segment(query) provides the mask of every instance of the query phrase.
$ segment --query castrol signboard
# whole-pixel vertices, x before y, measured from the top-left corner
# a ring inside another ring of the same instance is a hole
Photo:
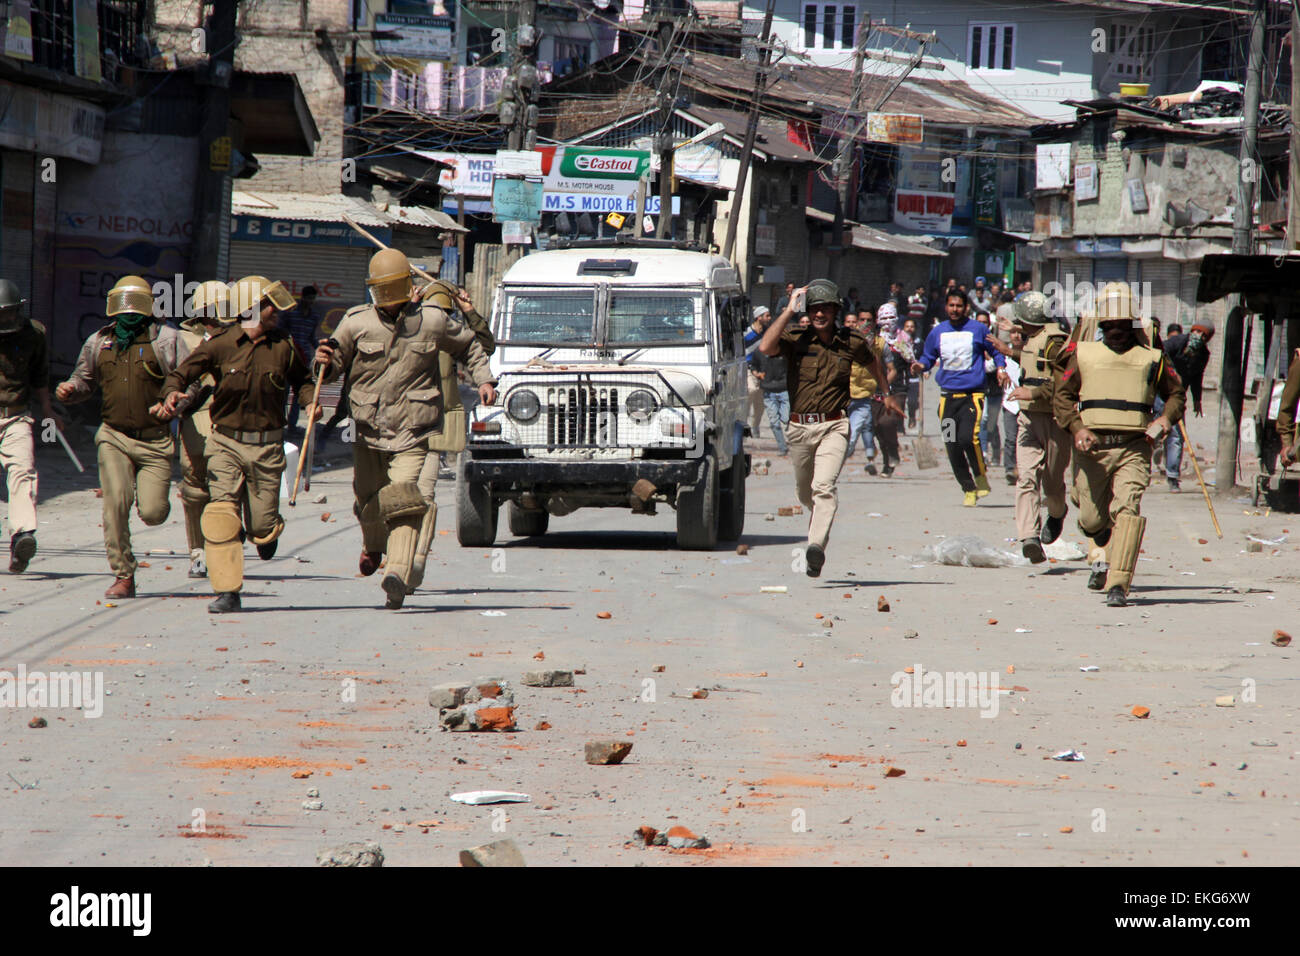
[[[588,179],[604,179],[636,181],[649,170],[649,153],[643,150],[585,149],[566,145],[563,152],[559,168],[560,178],[579,180]]]

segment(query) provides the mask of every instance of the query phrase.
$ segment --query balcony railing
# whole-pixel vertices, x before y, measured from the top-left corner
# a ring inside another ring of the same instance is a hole
[[[405,109],[431,115],[448,116],[494,112],[497,108],[503,83],[508,71],[504,68],[493,68],[437,64],[430,63],[421,73],[415,74],[393,69],[380,98],[382,105],[394,109]]]
[[[73,0],[32,0],[30,8],[33,65],[95,81],[106,80],[116,83],[121,65],[145,65],[151,56],[151,46],[145,34],[146,0],[98,0],[93,23],[78,23],[81,14]]]

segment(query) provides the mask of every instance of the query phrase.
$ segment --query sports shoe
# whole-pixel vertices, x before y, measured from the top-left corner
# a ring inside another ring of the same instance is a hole
[[[890,477],[895,470],[895,465],[891,463],[884,466],[881,471],[881,476],[886,477]]]
[[[9,567],[10,573],[21,573],[25,571],[31,559],[37,551],[37,543],[33,531],[16,532],[11,538],[11,559]]]
[[[219,592],[216,597],[208,606],[209,613],[228,613],[242,610],[240,592]]]
[[[1087,583],[1088,588],[1095,591],[1099,591],[1103,589],[1105,585],[1105,581],[1109,571],[1108,563],[1099,561],[1092,564],[1092,570]]]
[[[372,576],[378,569],[383,557],[382,552],[369,552],[362,550],[359,560],[359,572],[364,576]]]
[[[278,546],[278,538],[266,544],[260,544],[255,546],[260,559],[264,561],[270,560],[276,553]]]
[[[114,584],[105,591],[104,596],[111,599],[123,599],[136,597],[135,585],[133,576],[126,578],[117,578]]]
[[[1180,493],[1180,480],[1177,478],[1168,478],[1168,485],[1170,493]]]
[[[400,609],[403,605],[407,592],[405,583],[397,574],[387,573],[380,584],[387,596],[385,607],[389,609]]]
[[[806,564],[806,574],[810,577],[819,577],[825,562],[825,555],[823,547],[813,544],[809,544],[806,548],[805,554]]]
[[[874,463],[869,461],[865,468],[866,474],[874,476],[878,474],[877,468]]]
[[[1006,471],[1005,474],[1006,482],[1009,486],[1013,486],[1017,484],[1018,478],[1017,474],[1013,471]]]
[[[979,497],[983,497],[989,494],[991,489],[986,474],[975,475],[976,493]]]
[[[1043,526],[1041,539],[1044,544],[1049,544],[1055,542],[1059,537],[1063,529],[1064,518],[1068,512],[1068,507],[1067,512],[1058,517],[1049,516]]]
[[[964,499],[963,503],[964,507],[975,507],[977,502],[978,494],[976,491],[968,491],[964,493]]]
[[[1117,585],[1109,590],[1106,603],[1108,607],[1124,607],[1128,605],[1127,597],[1122,587]]]
[[[203,578],[207,577],[206,570],[205,556],[202,548],[196,548],[191,550],[191,561],[188,573],[188,577],[193,578]]]
[[[1038,564],[1046,561],[1046,556],[1039,538],[1027,538],[1022,543],[1022,554],[1034,564]]]

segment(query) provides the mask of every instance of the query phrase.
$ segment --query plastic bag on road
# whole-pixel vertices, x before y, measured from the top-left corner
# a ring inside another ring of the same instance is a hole
[[[944,539],[923,549],[913,560],[946,565],[993,568],[998,567],[1019,567],[1031,565],[1029,559],[1015,553],[997,548],[972,535],[961,535]]]
[[[1059,539],[1051,544],[1044,545],[1044,552],[1047,557],[1059,560],[1082,560],[1086,558],[1086,551],[1076,542]]]

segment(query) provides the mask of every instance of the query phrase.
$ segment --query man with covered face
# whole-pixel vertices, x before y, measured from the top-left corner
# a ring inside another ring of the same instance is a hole
[[[324,367],[323,382],[347,374],[357,441],[353,442],[355,510],[364,540],[358,568],[363,575],[373,575],[387,553],[386,573],[381,581],[388,609],[400,609],[416,583],[416,548],[428,546],[434,514],[419,482],[433,436],[447,427],[447,412],[454,407],[446,390],[456,387],[449,373],[455,363],[441,364],[442,353],[464,361],[484,404],[495,402],[495,390],[485,350],[473,331],[452,314],[450,296],[422,298],[423,290],[413,290],[410,262],[402,252],[388,247],[372,256],[367,284],[372,302],[354,307],[345,314],[330,340],[319,345],[315,361]]]
[[[207,444],[209,496],[201,518],[208,576],[217,597],[207,606],[210,614],[240,611],[243,576],[243,534],[251,538],[262,560],[273,558],[285,523],[279,511],[280,482],[286,466],[283,443],[287,391],[294,388],[300,405],[310,406],[315,392],[307,368],[288,333],[278,328],[279,315],[294,306],[294,300],[282,284],[258,275],[237,280],[230,298],[231,326],[199,345],[184,363],[167,377],[157,415],[170,419],[189,406],[185,391],[209,375],[215,382],[210,408],[212,432]],[[249,519],[245,529],[240,508],[246,503]]]
[[[102,396],[101,425],[95,435],[100,483],[103,495],[103,532],[107,555],[116,580],[104,594],[111,599],[135,598],[137,561],[130,546],[129,515],[133,502],[146,526],[162,524],[170,514],[171,460],[175,452],[174,439],[159,409],[166,377],[189,355],[189,348],[176,330],[155,320],[152,286],[140,276],[125,276],[107,294],[106,315],[114,321],[92,334],[84,344],[71,376],[56,387],[56,398],[67,404],[87,400],[98,386]]]
[[[1102,289],[1093,319],[1101,331],[1101,342],[1084,336],[1069,346],[1062,375],[1053,392],[1053,409],[1057,423],[1072,435],[1079,506],[1078,528],[1094,542],[1089,588],[1107,591],[1107,606],[1125,607],[1146,524],[1140,513],[1142,495],[1149,482],[1152,445],[1163,440],[1182,417],[1185,391],[1176,374],[1168,366],[1161,351],[1148,345],[1142,319],[1135,314],[1129,287],[1113,282]],[[1163,400],[1163,411],[1157,417],[1152,409],[1157,398]]]
[[[23,300],[16,285],[8,280],[0,280],[0,467],[7,477],[10,539],[10,573],[22,573],[36,552],[36,526],[37,476],[34,452],[33,420],[29,412],[32,399],[38,399],[44,417],[62,425],[52,409],[48,384],[48,355],[46,334],[42,324],[22,317]]]
[[[1172,335],[1162,346],[1167,361],[1177,373],[1185,388],[1191,394],[1194,412],[1198,418],[1203,414],[1202,401],[1203,378],[1210,359],[1209,343],[1214,335],[1213,327],[1206,324],[1195,324],[1188,333]],[[1179,493],[1183,447],[1182,432],[1177,428],[1172,428],[1164,446],[1166,478],[1171,492]],[[1157,399],[1155,410],[1158,414],[1162,409],[1162,403]]]

